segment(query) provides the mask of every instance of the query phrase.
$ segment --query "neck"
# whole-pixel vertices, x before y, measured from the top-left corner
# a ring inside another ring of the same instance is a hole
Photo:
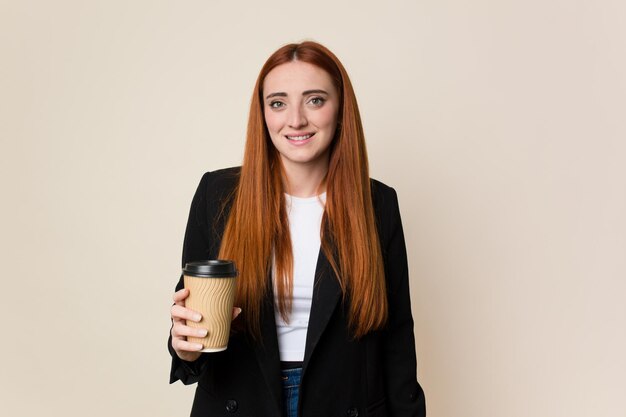
[[[318,195],[324,192],[326,187],[325,184],[322,184],[328,171],[329,162],[326,157],[321,164],[319,160],[314,164],[308,164],[294,163],[283,160],[283,164],[285,176],[285,187],[287,193],[295,197],[300,197],[304,198]]]

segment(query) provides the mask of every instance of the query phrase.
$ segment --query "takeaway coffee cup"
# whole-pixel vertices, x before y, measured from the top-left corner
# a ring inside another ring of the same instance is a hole
[[[204,261],[187,263],[183,269],[184,281],[184,287],[188,289],[190,293],[185,302],[186,307],[200,313],[203,319],[199,322],[187,321],[188,326],[196,328],[204,328],[208,330],[207,337],[187,337],[188,341],[195,343],[201,343],[204,347],[202,352],[217,352],[226,350],[228,343],[234,300],[237,271],[233,262],[226,260],[208,260]]]

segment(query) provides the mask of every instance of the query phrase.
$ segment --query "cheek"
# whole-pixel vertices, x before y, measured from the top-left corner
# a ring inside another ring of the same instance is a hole
[[[280,130],[282,124],[281,121],[280,115],[277,114],[270,111],[265,113],[265,121],[268,131],[272,134]]]
[[[320,109],[318,113],[316,114],[317,118],[317,122],[320,127],[332,128],[336,125],[337,117],[337,111],[334,107],[327,106],[327,107]]]

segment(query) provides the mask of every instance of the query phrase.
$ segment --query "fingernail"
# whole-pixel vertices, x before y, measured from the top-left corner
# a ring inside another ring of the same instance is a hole
[[[201,321],[202,317],[200,314],[194,314],[193,319],[193,320],[197,322]]]
[[[205,347],[201,344],[196,344],[195,346],[197,350],[201,350]]]
[[[206,329],[199,329],[197,332],[199,336],[203,337],[207,335],[208,334],[208,330]]]

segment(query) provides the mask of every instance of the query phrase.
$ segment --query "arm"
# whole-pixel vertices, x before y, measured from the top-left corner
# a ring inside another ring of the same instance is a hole
[[[385,271],[387,282],[389,312],[388,323],[386,328],[384,356],[387,397],[391,416],[421,417],[426,416],[424,392],[417,381],[416,372],[416,360],[415,345],[409,288],[408,266],[406,249],[397,196],[393,189],[389,189],[389,193],[386,197],[389,209],[388,226],[385,240],[382,248],[385,261]]]
[[[209,237],[208,233],[206,197],[207,191],[207,185],[210,173],[206,173],[202,178],[193,198],[190,210],[184,239],[182,263],[183,268],[188,261],[207,259],[209,256]],[[174,325],[173,319],[168,342],[168,350],[172,358],[170,377],[170,384],[180,379],[185,385],[197,382],[206,364],[209,355],[200,355],[195,361],[187,361],[180,358],[174,349],[172,342],[172,332]],[[182,276],[181,276],[176,287],[176,293],[184,287]],[[184,299],[181,301],[176,301],[176,304],[184,307]]]

